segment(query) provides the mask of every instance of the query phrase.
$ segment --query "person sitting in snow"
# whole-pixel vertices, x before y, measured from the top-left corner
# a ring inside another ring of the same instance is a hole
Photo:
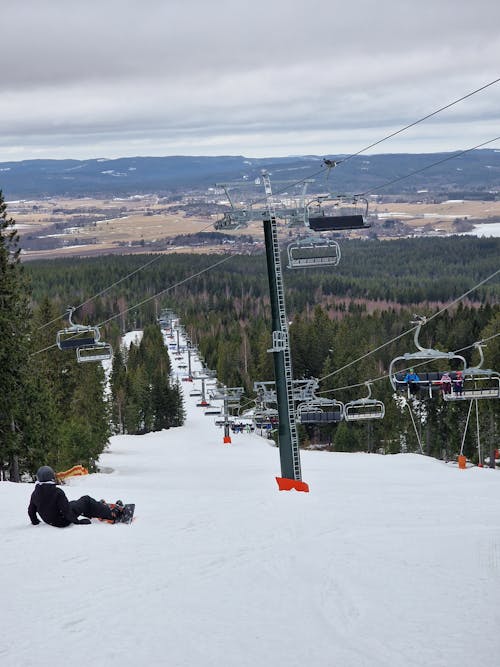
[[[91,524],[90,519],[95,517],[118,523],[123,508],[118,506],[112,509],[105,503],[94,499],[87,495],[73,501],[68,500],[63,490],[56,485],[56,476],[54,470],[48,466],[42,466],[36,473],[37,479],[35,489],[32,493],[28,509],[29,517],[33,525],[38,525],[40,521],[37,515],[46,523],[56,527],[65,527],[71,524]],[[80,519],[81,514],[86,518]]]

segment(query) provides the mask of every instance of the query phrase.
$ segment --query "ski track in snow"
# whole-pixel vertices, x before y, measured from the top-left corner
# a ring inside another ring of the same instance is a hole
[[[187,415],[185,427],[139,436],[115,436],[100,461],[106,472],[73,479],[64,487],[70,500],[83,495],[136,503],[136,521],[130,526],[99,523],[58,529],[45,525],[31,526],[26,511],[33,485],[0,483],[0,582],[1,602],[0,667],[82,666],[263,667],[443,667],[498,666],[500,647],[500,478],[497,470],[462,469],[417,455],[386,456],[302,451],[303,480],[310,484],[311,493],[278,492],[274,477],[280,474],[278,450],[258,435],[232,434],[232,445],[222,444],[223,433],[188,394],[198,383],[183,383]]]

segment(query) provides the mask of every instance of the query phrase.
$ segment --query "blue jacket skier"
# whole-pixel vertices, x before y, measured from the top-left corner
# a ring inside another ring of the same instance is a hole
[[[410,368],[409,373],[408,371],[403,379],[403,382],[407,383],[409,392],[413,394],[419,390],[419,386],[420,378],[413,368]]]
[[[56,485],[56,478],[54,470],[48,466],[42,466],[37,472],[37,481],[29,502],[28,513],[32,524],[37,526],[40,522],[38,516],[46,523],[56,527],[65,527],[71,524],[91,524],[90,519],[95,517],[114,522],[118,521],[122,510],[120,506],[112,509],[104,503],[96,500],[87,495],[73,501],[68,500],[63,490]],[[86,518],[80,519],[81,514]]]

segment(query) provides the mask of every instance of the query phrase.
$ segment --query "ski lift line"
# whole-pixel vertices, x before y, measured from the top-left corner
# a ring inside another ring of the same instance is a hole
[[[477,145],[459,152],[414,171],[404,176],[399,177],[379,186],[376,186],[360,194],[360,196],[365,196],[376,191],[387,187],[393,184],[409,178],[435,166],[456,158],[499,140],[500,140],[500,135],[494,138],[481,143]]]
[[[499,336],[500,336],[500,332],[497,333],[492,335],[487,338],[481,340],[476,342],[471,345],[462,348],[457,350],[455,350],[455,353],[461,352],[469,349],[476,346],[476,345],[480,345],[485,343]]]
[[[159,254],[148,262],[120,279],[111,285],[105,288],[74,308],[77,310],[100,296],[101,296],[114,287],[123,282],[135,274],[139,272],[158,260],[158,259],[164,255]],[[62,315],[44,324],[37,329],[41,330],[65,317]]]
[[[492,279],[497,275],[500,274],[500,268],[478,283],[473,287],[437,312],[425,319],[427,323],[432,320],[436,317],[444,312],[457,303],[462,300],[471,293],[484,284]]]
[[[341,160],[337,161],[337,166],[363,153],[389,139],[425,121],[442,112],[482,91],[499,82],[500,82],[500,77],[457,99],[417,120],[373,143]]]
[[[390,374],[384,374],[374,378],[372,378],[366,381],[340,387],[336,387],[332,389],[329,389],[316,392],[318,396],[363,387],[368,382],[372,384],[381,381],[386,380],[390,378]],[[472,348],[479,344],[481,344],[500,336],[500,332],[462,348],[454,351],[453,354],[456,354]],[[427,364],[427,361],[423,361],[419,363],[414,362],[410,365],[400,370],[399,372],[405,372],[413,368],[418,368]],[[319,382],[325,378],[320,378]]]
[[[350,362],[344,366],[326,375],[319,379],[319,382],[333,376],[355,364],[403,337],[416,330],[419,325],[416,325],[394,338],[386,342],[356,359]],[[500,273],[500,268],[494,272],[471,288],[441,309],[426,319],[426,323],[430,322],[430,321],[447,310]]]
[[[417,441],[419,445],[420,453],[423,454],[423,449],[421,440],[418,431],[411,408],[409,401],[405,401],[408,408],[414,428]]]
[[[144,300],[111,317],[97,325],[99,327],[103,326],[113,320],[137,308],[171,290],[211,270],[233,258],[229,255],[216,263],[180,281],[151,296]],[[30,354],[30,356],[35,356],[54,348],[58,344],[52,344],[52,345],[37,351]]]
[[[460,453],[461,457],[463,455],[463,451],[467,432],[472,408],[473,401],[470,401],[467,417],[461,444]]]
[[[214,264],[207,267],[168,287],[140,302],[116,314],[100,323],[98,326],[103,326],[113,320],[131,311],[142,306],[152,300],[201,275],[211,270],[233,258],[231,254]]]
[[[409,129],[467,99],[497,83],[500,82],[500,77],[499,77],[451,102],[419,119],[356,152],[341,160],[336,161],[334,166],[338,166],[391,138],[398,135]],[[274,197],[286,192],[292,187],[305,183],[307,180],[324,173],[325,169],[328,173],[331,167],[324,161],[322,168],[306,177],[287,185],[281,190],[274,192]],[[413,175],[438,164],[439,162],[428,166],[423,169],[374,189],[361,194],[366,194],[382,187],[386,187],[392,183],[408,178]],[[446,159],[451,159],[458,156],[492,142],[497,139],[494,139],[450,157]],[[265,197],[250,202],[249,206],[267,202]]]
[[[338,392],[363,387],[368,382],[372,384],[376,382],[386,380],[390,378],[390,374],[383,374],[383,375],[370,379],[367,381],[326,390],[315,392],[319,395]],[[500,336],[500,331],[498,333],[460,349],[453,352],[455,354],[472,348],[479,344],[486,342]],[[418,363],[414,362],[410,365],[400,370],[399,372],[405,372],[410,370],[410,368],[419,368],[420,366],[424,366],[429,362],[425,361]],[[321,378],[320,381],[325,378]]]
[[[394,342],[402,338],[408,334],[416,330],[417,326],[411,328],[394,338],[386,342],[374,349],[369,351],[360,357],[352,361],[340,368],[326,375],[321,378],[319,378],[319,382],[321,382],[328,378],[333,376],[375,353],[380,350]]]

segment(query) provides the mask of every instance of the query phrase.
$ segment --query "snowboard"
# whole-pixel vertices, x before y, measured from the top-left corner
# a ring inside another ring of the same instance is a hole
[[[123,508],[123,510],[119,520],[115,522],[108,519],[99,519],[99,521],[110,523],[122,523],[131,524],[133,520],[134,516],[135,508],[135,504],[123,504],[120,500],[116,503],[107,503],[103,499],[99,502],[105,503],[110,509],[114,509],[117,505]]]
[[[134,516],[135,508],[135,504],[125,504],[123,508],[123,511],[119,522],[129,524],[131,524],[133,520]]]

